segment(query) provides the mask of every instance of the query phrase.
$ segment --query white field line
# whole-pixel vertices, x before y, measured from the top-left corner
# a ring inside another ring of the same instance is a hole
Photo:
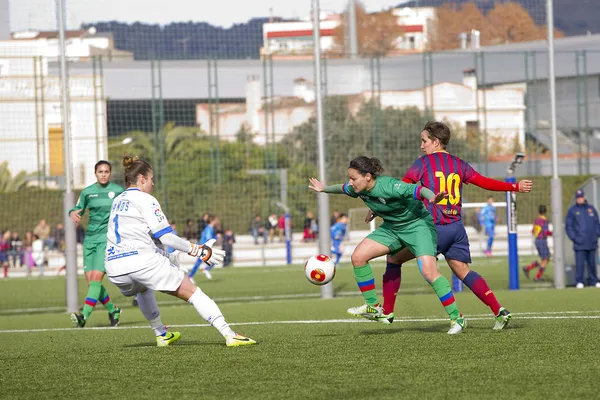
[[[573,315],[577,313],[598,313],[599,311],[566,311],[562,312],[545,312],[535,313],[541,315],[531,315],[532,313],[517,313],[513,314],[517,319],[524,320],[546,320],[569,319],[600,319],[600,315]],[[318,320],[291,320],[269,321],[260,321],[233,323],[229,325],[234,326],[265,325],[313,324],[344,323],[371,323],[372,321],[358,319],[340,319]],[[0,330],[0,333],[35,333],[44,332],[77,331],[84,332],[90,330],[119,330],[142,329],[149,329],[148,325],[135,325],[137,326],[113,327],[92,327],[83,329],[79,328],[52,328],[30,329],[20,329]],[[448,322],[448,318],[424,317],[406,317],[395,320],[395,322],[409,323],[422,322]],[[172,324],[168,328],[179,328],[210,327],[210,324]],[[485,317],[466,316],[468,321],[490,320],[491,317],[488,315]]]

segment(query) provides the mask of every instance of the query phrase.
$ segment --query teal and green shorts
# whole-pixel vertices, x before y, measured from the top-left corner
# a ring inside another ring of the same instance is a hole
[[[390,249],[390,255],[394,255],[406,247],[417,257],[426,255],[437,256],[437,233],[434,224],[427,220],[419,219],[405,226],[399,227],[389,224],[385,222],[366,237],[385,246]]]
[[[105,272],[105,262],[106,242],[102,242],[90,243],[84,241],[83,248],[83,256],[84,272],[94,271],[98,271]]]

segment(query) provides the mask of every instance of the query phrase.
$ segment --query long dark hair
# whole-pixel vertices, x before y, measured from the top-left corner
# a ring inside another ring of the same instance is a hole
[[[356,169],[363,177],[368,173],[370,173],[374,179],[375,178],[383,173],[384,169],[383,169],[381,161],[376,157],[371,158],[364,156],[359,156],[350,161],[348,168]]]

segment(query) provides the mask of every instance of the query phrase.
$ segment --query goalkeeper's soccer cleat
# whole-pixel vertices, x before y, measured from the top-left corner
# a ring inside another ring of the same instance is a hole
[[[380,317],[384,315],[382,307],[378,304],[374,306],[371,306],[367,304],[362,305],[357,307],[352,307],[347,309],[347,313],[354,316],[361,316],[367,319],[371,320],[375,320],[376,317]]]
[[[230,347],[234,347],[252,345],[257,343],[252,338],[248,338],[238,334],[233,335],[235,336],[228,336],[226,339],[226,346]]]
[[[72,313],[71,316],[71,320],[75,326],[82,328],[85,326],[86,322],[86,320],[82,313]]]
[[[512,315],[509,311],[504,308],[501,308],[498,314],[495,318],[495,324],[493,328],[495,330],[501,330],[507,326],[509,322],[512,317]]]
[[[122,311],[120,308],[115,308],[114,311],[108,314],[110,322],[110,326],[113,327],[119,326],[118,325],[120,321],[120,318]]]
[[[459,334],[463,332],[467,325],[467,320],[462,317],[456,319],[451,321],[451,326],[448,332],[446,332],[450,335]]]
[[[181,335],[179,332],[166,332],[165,335],[156,336],[156,340],[158,348],[159,347],[165,347],[170,345],[180,339]]]

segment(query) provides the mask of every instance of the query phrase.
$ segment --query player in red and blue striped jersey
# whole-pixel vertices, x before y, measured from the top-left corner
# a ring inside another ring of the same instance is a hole
[[[431,213],[437,230],[438,242],[437,252],[443,254],[455,275],[485,304],[490,308],[496,319],[494,329],[503,329],[511,318],[510,312],[501,306],[485,280],[468,266],[471,261],[469,242],[462,219],[462,184],[473,184],[487,190],[502,191],[530,192],[533,185],[532,181],[523,180],[515,184],[495,180],[481,175],[463,160],[450,154],[445,150],[451,138],[450,128],[442,122],[429,121],[421,133],[421,148],[425,155],[416,160],[402,180],[408,183],[420,183],[434,192],[448,192],[448,198],[436,204],[425,202],[428,209]],[[397,293],[400,287],[401,277],[401,265],[415,257],[406,249],[402,251],[405,257],[397,264],[388,264],[383,279],[384,310],[385,314],[393,312]]]
[[[550,253],[547,242],[547,237],[551,235],[548,221],[545,216],[547,209],[545,205],[539,205],[539,216],[535,219],[533,224],[532,233],[535,239],[535,244],[541,261],[535,261],[523,268],[525,274],[529,279],[529,273],[532,269],[539,268],[534,281],[540,281],[550,258]]]

